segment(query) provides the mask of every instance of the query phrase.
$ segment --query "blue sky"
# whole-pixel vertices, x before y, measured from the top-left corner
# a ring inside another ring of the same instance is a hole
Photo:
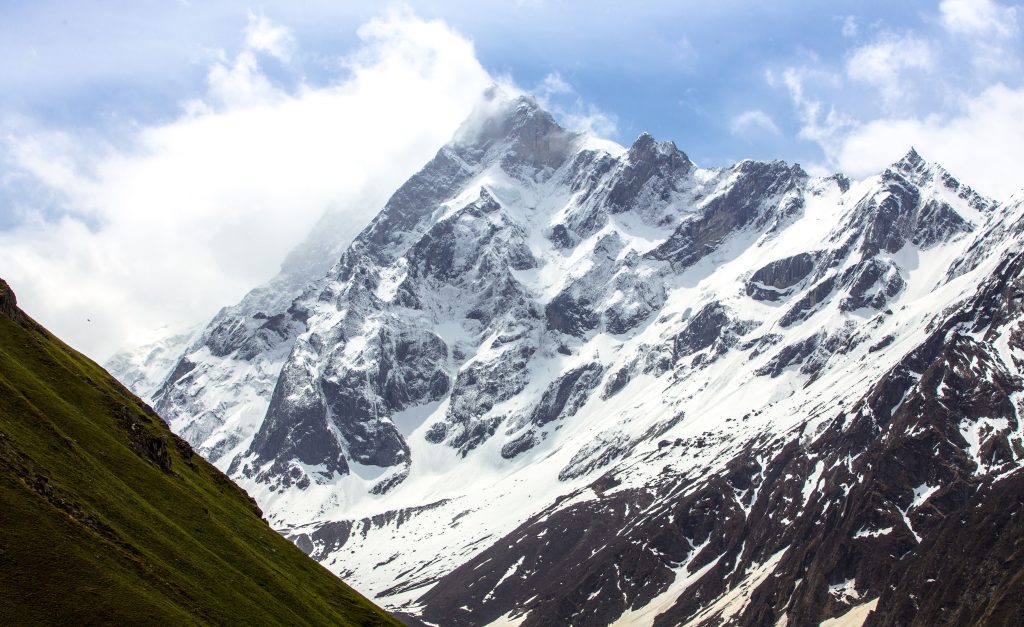
[[[614,139],[628,143],[642,130],[676,142],[703,165],[723,165],[744,157],[826,162],[819,145],[798,136],[802,124],[786,89],[770,83],[766,74],[800,66],[841,73],[852,52],[886,35],[912,35],[930,43],[944,82],[970,89],[980,82],[1022,83],[1019,65],[982,77],[962,49],[965,42],[944,28],[937,2],[648,2],[625,8],[621,2],[547,2],[539,0],[501,3],[417,2],[406,4],[422,19],[441,19],[474,43],[479,61],[492,74],[509,76],[528,89],[554,72],[573,87],[576,97],[616,118]],[[7,0],[0,23],[0,51],[6,60],[0,71],[4,116],[23,116],[37,123],[114,136],[134,124],[176,117],[182,102],[203,91],[211,52],[241,47],[249,15],[255,12],[289,28],[298,44],[297,58],[287,67],[267,63],[266,73],[285,86],[303,80],[313,84],[330,84],[344,71],[333,61],[357,45],[356,28],[383,11],[378,2],[277,3],[101,2],[65,3]],[[914,83],[919,95],[891,107],[862,83],[822,90],[847,113],[863,120],[893,114],[944,114],[955,108],[937,101],[928,72],[910,72],[901,79]],[[750,109],[766,113],[780,132],[732,133],[732,120]],[[1004,43],[1013,55],[1022,55],[1020,31]]]
[[[765,72],[817,61],[824,67],[840,66],[849,50],[883,32],[915,31],[940,41],[943,37],[934,2],[792,2],[640,3],[625,10],[620,2],[536,2],[492,3],[480,7],[447,1],[408,4],[420,18],[440,18],[473,42],[482,65],[494,74],[507,74],[524,86],[534,86],[554,71],[570,84],[582,99],[617,117],[616,139],[624,143],[643,130],[674,140],[709,166],[748,156],[758,158],[821,159],[814,145],[794,139],[800,122],[793,117],[788,94],[766,82]],[[134,122],[145,123],[178,115],[181,102],[203,91],[210,51],[240,47],[250,12],[260,13],[290,29],[301,48],[294,67],[268,67],[267,72],[286,85],[301,78],[318,85],[336,80],[340,69],[331,61],[357,45],[356,28],[382,11],[376,2],[272,4],[158,2],[106,3],[57,3],[16,1],[5,2],[0,30],[0,51],[7,60],[0,70],[4,115],[21,115],[43,124],[115,134]],[[782,133],[738,138],[730,133],[730,119],[753,107],[770,114]],[[880,113],[872,98],[848,92],[842,103],[860,113]],[[843,29],[851,20],[856,29],[844,38]],[[970,74],[970,66],[952,68],[956,74]]]
[[[981,0],[878,2],[580,2],[532,0],[486,3],[439,1],[387,5],[376,2],[59,2],[5,0],[0,6],[0,270],[39,317],[99,356],[160,323],[196,322],[272,275],[281,259],[326,209],[349,210],[359,219],[447,138],[482,84],[499,79],[533,92],[569,126],[586,127],[627,145],[643,130],[675,142],[702,166],[722,166],[743,158],[795,160],[816,174],[840,170],[859,178],[880,170],[912,145],[982,191],[1004,200],[1022,186],[1018,164],[1024,161],[1024,9],[1012,3]],[[157,289],[177,276],[194,286],[194,299],[172,303]],[[104,324],[84,327],[79,319],[87,308]]]

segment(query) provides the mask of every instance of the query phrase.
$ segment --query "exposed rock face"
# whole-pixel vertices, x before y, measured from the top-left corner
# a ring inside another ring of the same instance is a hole
[[[808,252],[803,252],[793,256],[771,262],[757,270],[745,284],[746,294],[757,300],[768,301],[778,301],[791,293],[791,289],[806,278],[814,268],[817,261],[816,255]]]
[[[663,442],[643,460],[666,469],[647,487],[605,491],[628,482],[633,470],[610,471],[587,487],[596,495],[568,506],[552,505],[439,581],[423,598],[427,621],[450,615],[454,624],[485,624],[511,612],[526,624],[610,624],[627,612],[641,610],[689,572],[691,582],[662,613],[645,615],[657,625],[774,624],[784,616],[789,624],[815,624],[865,600],[879,599],[867,625],[1015,624],[1022,610],[1020,562],[1024,530],[1020,524],[1024,445],[1018,418],[1023,381],[999,360],[990,344],[971,337],[1002,338],[1019,348],[1024,328],[1024,255],[1016,251],[1005,257],[976,295],[941,323],[846,410],[826,419],[811,439],[802,426],[796,439],[757,437],[708,478],[669,473],[672,458],[685,457],[697,443]],[[713,601],[730,598],[746,600],[740,606]],[[615,594],[593,594],[610,586]],[[511,569],[517,577],[501,577]]]
[[[783,221],[796,216],[802,208],[800,185],[808,176],[797,166],[788,166],[781,162],[767,163],[744,161],[732,168],[729,177],[735,181],[705,204],[703,210],[689,220],[684,221],[668,239],[648,254],[648,258],[670,261],[674,268],[681,269],[688,267],[720,247],[727,237],[750,225],[775,228]]]
[[[177,433],[185,437],[207,459],[226,472],[241,451],[247,450],[264,417],[285,360],[297,336],[306,328],[307,311],[293,306],[295,299],[316,286],[363,226],[347,211],[327,211],[303,243],[285,258],[279,275],[267,283],[250,291],[238,304],[224,308],[203,328],[169,328],[154,342],[132,350],[119,351],[105,366],[122,382],[153,405]]]
[[[630,149],[623,164],[621,174],[614,179],[607,194],[607,205],[610,213],[621,213],[629,211],[649,211],[649,206],[643,206],[653,199],[667,205],[679,193],[684,192],[688,174],[694,169],[694,165],[684,153],[678,150],[672,142],[660,144],[649,134],[645,133],[638,138]]]
[[[898,295],[905,285],[899,266],[889,260],[872,259],[847,269],[841,277],[840,284],[849,288],[849,296],[842,301],[840,306],[843,311],[852,311],[862,308],[883,309],[888,301]]]
[[[225,310],[176,366],[159,396],[163,410],[201,452],[216,455],[264,505],[270,519],[308,552],[391,608],[433,623],[474,625],[521,619],[521,624],[810,625],[877,602],[872,622],[911,623],[912,607],[936,623],[1008,616],[1020,609],[1014,576],[983,554],[955,560],[957,520],[993,530],[977,551],[1017,546],[1020,527],[993,500],[1015,494],[1024,453],[1021,413],[1023,203],[998,206],[913,152],[878,176],[854,183],[844,177],[812,178],[796,165],[747,161],[725,169],[701,169],[674,145],[643,135],[628,150],[562,129],[531,100],[492,95],[449,145],[399,189],[326,273],[253,313],[253,306]],[[967,586],[927,586],[947,576]]]
[[[18,323],[22,315],[17,305],[17,300],[13,291],[6,282],[0,279],[0,313]]]

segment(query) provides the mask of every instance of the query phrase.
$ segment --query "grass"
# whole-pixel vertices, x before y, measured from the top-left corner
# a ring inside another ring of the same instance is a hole
[[[272,530],[261,518],[254,502],[225,476],[192,452],[151,410],[95,363],[73,350],[27,318],[18,322],[0,313],[0,625],[95,624],[395,625],[399,624]]]

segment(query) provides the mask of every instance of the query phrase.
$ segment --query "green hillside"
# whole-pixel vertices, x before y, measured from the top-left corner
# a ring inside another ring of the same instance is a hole
[[[59,341],[20,311],[6,282],[0,284],[0,625],[95,624],[395,625],[399,624],[276,533],[262,520],[256,504],[224,475],[194,454],[186,443],[173,435],[152,410],[93,362]]]

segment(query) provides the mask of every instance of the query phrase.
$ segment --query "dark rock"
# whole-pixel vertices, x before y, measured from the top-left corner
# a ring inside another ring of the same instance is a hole
[[[372,494],[382,495],[385,494],[403,482],[409,476],[409,466],[406,466],[398,472],[388,475],[373,485],[369,491]]]
[[[746,293],[756,300],[769,301],[776,301],[786,296],[790,293],[789,289],[804,280],[812,272],[819,255],[815,253],[801,253],[790,257],[771,262],[756,271],[745,284]]]
[[[704,307],[688,321],[682,332],[675,336],[673,343],[673,354],[677,359],[688,356],[711,346],[722,334],[725,329],[732,321],[726,308],[720,303],[716,301],[708,304]]]
[[[590,393],[600,382],[604,367],[596,362],[575,368],[559,376],[544,392],[538,404],[529,415],[528,423],[537,427],[542,427],[551,422],[571,416],[588,400]],[[506,444],[502,449],[502,456],[509,459],[528,450],[540,442],[540,437],[531,429]]]
[[[558,224],[553,227],[549,238],[556,247],[560,249],[567,249],[573,247],[574,243],[574,239],[564,224]]]
[[[545,312],[548,328],[577,337],[581,337],[590,331],[596,328],[600,321],[600,315],[592,309],[594,305],[587,296],[578,298],[568,291],[563,291],[554,297],[545,307]]]
[[[831,275],[816,284],[787,311],[780,320],[779,325],[786,328],[796,322],[804,320],[809,317],[826,298],[833,292],[836,282],[836,275]]]
[[[634,373],[635,364],[630,364],[619,369],[610,375],[602,392],[602,398],[607,399],[621,391],[629,382],[632,378]]]
[[[666,203],[671,200],[671,195],[678,191],[677,186],[693,168],[693,164],[686,155],[671,142],[658,143],[648,133],[642,133],[628,151],[626,163],[607,195],[607,203],[611,213],[621,213],[635,208],[639,198],[653,198]],[[646,189],[650,194],[641,194]]]
[[[532,430],[528,430],[513,440],[505,444],[501,450],[501,456],[506,459],[511,459],[524,452],[530,449],[534,446],[539,443],[536,433]]]
[[[459,371],[451,390],[449,408],[443,422],[432,425],[426,435],[429,442],[436,443],[446,441],[465,455],[494,434],[502,418],[493,416],[484,417],[496,404],[514,396],[524,389],[528,381],[527,365],[536,348],[524,337],[506,345],[502,353],[492,361],[474,361]]]
[[[290,485],[292,481],[287,474],[288,460],[295,459],[309,465],[323,464],[326,471],[347,474],[348,465],[342,450],[335,437],[323,437],[332,433],[327,423],[327,407],[322,392],[310,393],[303,378],[304,371],[294,372],[299,366],[286,363],[273,393],[266,418],[254,437],[250,450],[257,455],[255,464],[243,471],[246,476],[256,477],[256,468],[268,461],[275,461],[270,473],[263,478],[269,482],[276,474],[283,485]]]
[[[883,349],[892,344],[895,338],[892,334],[887,335],[874,344],[869,347],[868,350],[870,352],[876,352]]]
[[[183,356],[175,366],[165,380],[169,385],[179,381],[183,377],[195,369],[195,364],[189,360],[186,356]]]
[[[646,254],[647,258],[671,262],[675,269],[684,269],[694,264],[708,254],[718,249],[727,237],[756,221],[766,219],[764,211],[772,209],[764,204],[765,199],[779,197],[785,192],[792,190],[798,182],[808,176],[797,166],[790,167],[780,161],[769,163],[746,161],[734,166],[740,175],[737,182],[725,193],[712,199],[697,216],[683,222],[668,240]]]
[[[849,288],[849,295],[840,302],[840,311],[854,311],[861,308],[883,309],[886,303],[901,292],[905,285],[899,269],[893,262],[876,259],[868,259],[846,270],[840,280],[840,284]]]
[[[706,359],[713,359],[722,354],[735,345],[740,337],[748,332],[755,325],[733,319],[728,310],[719,302],[715,301],[706,305],[696,314],[688,320],[682,331],[673,338],[672,351],[672,358],[674,362],[709,348],[714,348]]]
[[[573,369],[559,376],[548,388],[542,396],[538,404],[531,413],[530,421],[533,425],[542,426],[550,422],[574,415],[577,410],[586,402],[589,392],[599,384],[603,370],[603,365],[595,362]]]
[[[0,315],[4,315],[17,323],[21,323],[24,317],[17,305],[17,300],[13,291],[3,279],[0,279]]]
[[[318,526],[311,532],[287,536],[295,544],[314,559],[322,560],[344,547],[351,535],[353,528],[352,521],[337,521],[324,523]]]

